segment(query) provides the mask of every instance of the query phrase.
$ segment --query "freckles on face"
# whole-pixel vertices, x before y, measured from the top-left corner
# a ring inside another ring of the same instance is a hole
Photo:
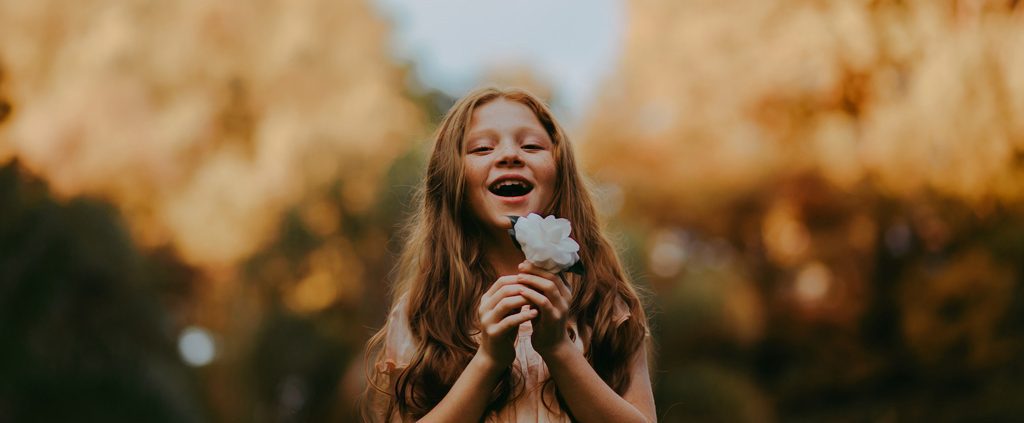
[[[509,215],[523,216],[532,212],[543,213],[550,206],[556,174],[553,142],[531,109],[522,103],[503,99],[497,99],[476,108],[462,146],[463,163],[466,177],[467,200],[473,213],[484,225],[497,229],[504,229],[510,227]]]

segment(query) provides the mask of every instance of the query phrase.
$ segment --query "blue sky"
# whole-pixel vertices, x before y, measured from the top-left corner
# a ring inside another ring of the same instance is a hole
[[[383,15],[395,25],[393,52],[397,57],[414,61],[421,83],[457,97],[483,81],[479,78],[489,70],[511,64],[518,67],[528,66],[552,87],[555,97],[554,107],[570,125],[584,113],[601,83],[615,69],[621,49],[625,22],[625,8],[621,0],[572,0],[562,1],[526,0],[497,2],[476,0],[376,0],[376,4]]]

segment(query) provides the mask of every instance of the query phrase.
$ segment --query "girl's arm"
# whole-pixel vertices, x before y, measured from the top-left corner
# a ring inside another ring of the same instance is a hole
[[[522,309],[528,302],[521,294],[523,287],[515,284],[516,277],[510,276],[498,279],[482,297],[478,311],[481,324],[481,340],[479,349],[441,402],[419,421],[424,422],[479,422],[486,409],[490,395],[497,383],[502,372],[510,366],[516,357],[514,344],[519,325],[535,317],[539,311],[535,309]]]
[[[625,393],[621,397],[608,386],[597,374],[586,360],[581,351],[569,344],[541,354],[547,364],[549,371],[575,418],[582,422],[656,422],[655,408],[647,362],[646,348],[640,348],[631,359],[631,382]]]
[[[630,359],[631,384],[621,397],[605,383],[589,364],[581,351],[573,346],[567,335],[566,320],[571,294],[555,275],[541,270],[527,261],[520,265],[519,283],[527,286],[522,295],[541,310],[534,322],[533,347],[543,358],[554,381],[576,419],[582,422],[656,422],[653,396],[647,364],[645,347],[640,349]]]
[[[452,388],[439,404],[420,420],[420,422],[476,422],[480,421],[488,402],[490,394],[503,370],[497,363],[478,351],[456,381]]]

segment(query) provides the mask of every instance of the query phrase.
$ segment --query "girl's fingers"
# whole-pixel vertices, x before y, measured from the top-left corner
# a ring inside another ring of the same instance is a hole
[[[490,310],[496,307],[499,302],[508,297],[518,295],[523,286],[517,283],[513,284],[505,285],[487,298],[481,300],[480,311],[481,313],[485,313]]]
[[[516,328],[521,324],[536,317],[538,312],[536,309],[528,309],[506,317],[496,324],[490,327],[489,336],[499,336],[505,333],[512,328]]]
[[[567,298],[562,295],[561,291],[556,283],[550,280],[546,279],[530,274],[519,274],[519,281],[520,283],[541,293],[554,304],[560,307],[564,305],[567,309],[568,302]]]
[[[498,278],[489,288],[484,294],[484,296],[492,294],[497,290],[506,285],[510,283],[516,283],[515,275],[506,275]]]
[[[556,281],[556,285],[559,289],[559,290],[563,297],[568,301],[572,298],[572,294],[568,287],[568,283],[563,277],[559,276]]]
[[[554,320],[560,320],[562,316],[562,311],[551,302],[548,297],[530,288],[524,288],[521,295],[532,304],[536,306],[544,315],[549,317]]]
[[[552,281],[558,289],[560,294],[567,300],[571,298],[571,291],[568,289],[567,282],[558,275],[547,271],[535,265],[527,260],[520,264],[519,267],[520,272],[535,275],[543,278]]]
[[[498,278],[496,282],[488,289],[482,297],[480,302],[479,311],[483,313],[492,308],[493,308],[496,303],[506,296],[510,295],[510,291],[506,289],[506,287],[519,281],[515,274]],[[505,289],[503,293],[501,291]]]
[[[527,299],[520,295],[505,297],[492,309],[486,312],[481,322],[485,324],[492,322],[497,322],[501,320],[506,316],[510,314],[514,311],[529,303]]]
[[[517,295],[505,297],[491,310],[498,313],[507,314],[513,310],[527,304],[528,302],[521,294],[517,293]]]
[[[520,272],[533,274],[553,281],[557,280],[557,276],[553,273],[547,271],[535,265],[531,262],[527,260],[519,264],[518,268]]]

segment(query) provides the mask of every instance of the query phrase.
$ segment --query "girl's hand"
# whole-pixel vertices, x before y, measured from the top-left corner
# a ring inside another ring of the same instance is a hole
[[[543,356],[550,352],[571,344],[567,329],[567,323],[569,304],[571,293],[557,275],[543,270],[528,261],[525,261],[519,265],[520,274],[515,276],[520,284],[525,286],[521,295],[539,310],[539,315],[532,322],[533,326],[532,343],[534,349]]]
[[[478,354],[483,354],[498,367],[503,369],[511,365],[515,359],[516,354],[514,344],[519,325],[537,316],[537,309],[522,309],[529,303],[522,293],[528,289],[518,283],[518,275],[500,277],[482,296],[478,310],[481,327],[481,339]]]

